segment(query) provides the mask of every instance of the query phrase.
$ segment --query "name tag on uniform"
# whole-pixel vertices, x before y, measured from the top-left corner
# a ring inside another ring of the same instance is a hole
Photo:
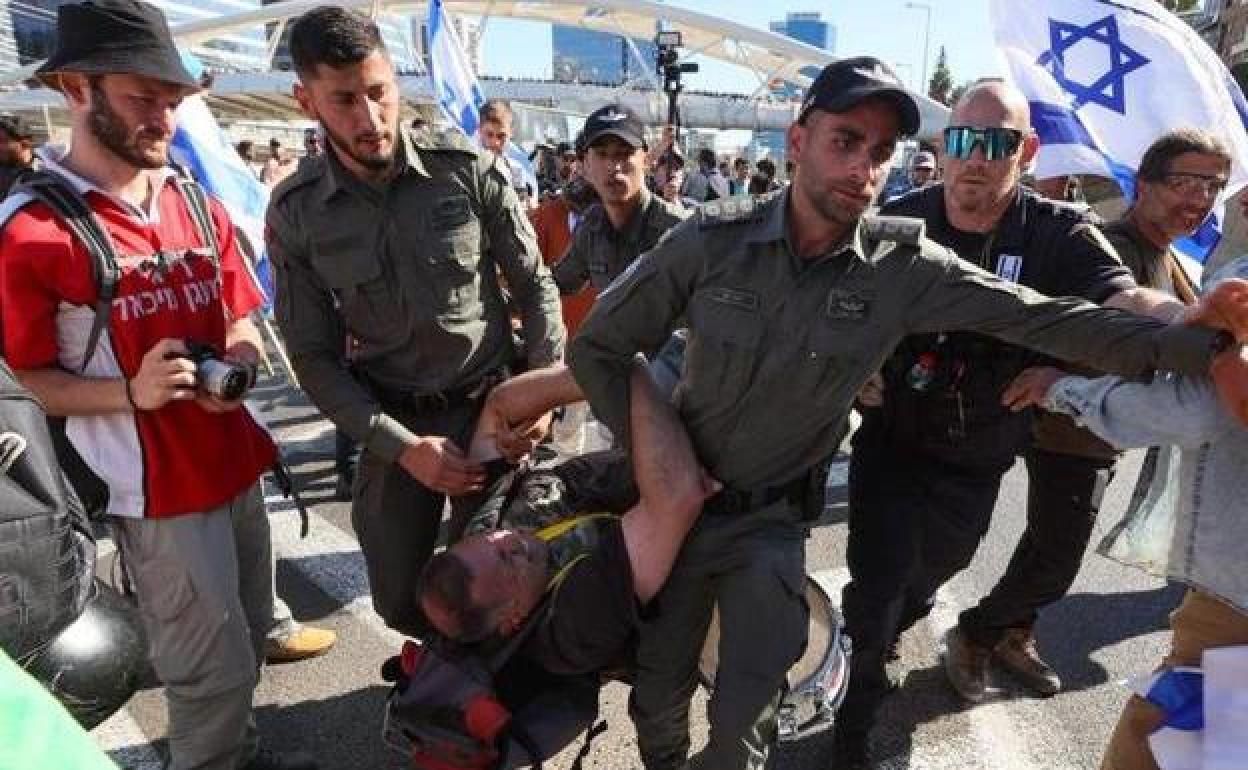
[[[828,295],[825,312],[829,318],[839,320],[862,320],[869,314],[871,302],[871,297],[869,292],[843,289],[831,289]]]
[[[710,290],[709,296],[712,301],[750,311],[757,311],[759,307],[758,297],[753,291],[735,289],[723,287],[717,287]]]
[[[462,195],[458,195],[441,199],[434,203],[432,213],[432,223],[436,229],[446,229],[453,228],[468,222],[472,219],[471,205],[467,197]]]
[[[1021,274],[1023,259],[1021,256],[1008,254],[999,254],[996,269],[996,275],[1005,280],[1012,282],[1017,282]]]

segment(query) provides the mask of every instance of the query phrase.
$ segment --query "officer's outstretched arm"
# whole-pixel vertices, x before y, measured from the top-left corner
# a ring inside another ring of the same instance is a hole
[[[688,532],[701,511],[704,501],[719,490],[720,484],[708,475],[696,457],[691,441],[675,410],[659,391],[642,358],[634,360],[630,375],[631,405],[630,424],[633,438],[631,456],[641,501],[622,516],[622,527],[633,575],[635,593],[643,603],[653,598],[665,581]]]

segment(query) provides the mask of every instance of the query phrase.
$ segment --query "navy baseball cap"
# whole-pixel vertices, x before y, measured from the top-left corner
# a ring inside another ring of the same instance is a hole
[[[887,99],[896,108],[902,135],[913,136],[919,131],[920,115],[917,103],[891,68],[875,57],[861,56],[839,60],[826,66],[808,88],[799,113],[799,121],[812,110],[821,109],[835,113],[845,112],[868,98],[879,97]]]
[[[615,136],[635,148],[646,148],[644,125],[637,113],[625,106],[617,104],[611,104],[594,111],[587,118],[582,132],[583,140],[583,147],[588,148],[592,146],[605,136]]]

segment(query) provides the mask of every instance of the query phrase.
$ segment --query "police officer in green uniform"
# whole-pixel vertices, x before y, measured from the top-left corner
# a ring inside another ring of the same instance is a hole
[[[268,214],[268,245],[277,274],[277,313],[298,378],[314,402],[338,427],[363,446],[351,518],[366,559],[374,605],[387,624],[404,633],[419,634],[424,626],[411,590],[434,547],[446,498],[479,491],[485,473],[462,452],[480,401],[490,386],[505,377],[516,355],[507,305],[500,287],[500,270],[521,318],[528,367],[540,367],[561,360],[564,342],[557,290],[542,262],[531,228],[506,180],[492,167],[492,161],[457,134],[410,133],[398,127],[400,96],[392,65],[375,24],[357,13],[323,6],[300,17],[292,26],[290,48],[299,79],[294,93],[306,115],[319,121],[327,141],[323,158],[299,171],[274,191]],[[342,362],[343,329],[359,343],[351,374]]]
[[[588,283],[597,291],[602,291],[642,253],[653,248],[663,234],[689,214],[683,208],[651,193],[645,186],[646,148],[643,123],[633,110],[612,103],[597,110],[587,118],[582,135],[585,149],[584,174],[598,194],[600,201],[589,209],[576,229],[572,243],[553,269],[555,281],[564,295],[578,293]]]
[[[804,541],[809,521],[822,510],[823,490],[812,471],[834,454],[853,396],[906,333],[972,327],[1012,342],[1134,376],[1159,368],[1205,373],[1217,350],[1234,344],[1228,333],[1170,325],[1072,299],[1051,299],[999,279],[924,238],[921,220],[862,217],[877,190],[898,139],[919,130],[919,110],[894,73],[876,58],[856,57],[829,64],[813,83],[786,138],[796,169],[791,187],[768,197],[708,203],[639,259],[605,292],[570,347],[570,368],[596,411],[620,439],[628,440],[628,374],[634,352],[657,347],[680,317],[689,319],[688,353],[674,397],[702,464],[725,486],[703,509],[664,588],[646,613],[631,704],[642,759],[648,770],[683,767],[689,747],[688,706],[713,605],[720,611],[720,664],[709,710],[710,742],[694,766],[719,770],[762,767],[776,732],[775,715],[787,670],[805,646],[807,621],[803,597]]]

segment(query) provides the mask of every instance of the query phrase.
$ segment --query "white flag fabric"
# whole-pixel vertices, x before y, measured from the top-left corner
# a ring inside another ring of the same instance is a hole
[[[184,99],[176,113],[177,127],[171,143],[172,160],[183,168],[208,192],[223,204],[235,225],[244,232],[254,253],[257,280],[270,302],[273,296],[271,272],[265,252],[264,223],[270,192],[237,153],[228,136],[212,114],[201,96],[197,94]],[[182,51],[183,61],[192,73],[198,75],[202,68],[198,60]]]
[[[1248,182],[1248,101],[1217,55],[1187,24],[1153,0],[992,0],[990,10],[995,42],[1007,61],[1009,77],[1026,95],[1031,105],[1032,121],[1041,143],[1034,174],[1039,178],[1073,174],[1093,174],[1115,178],[1127,197],[1134,195],[1134,172],[1146,148],[1163,133],[1184,126],[1212,131],[1225,141],[1234,156],[1230,182],[1213,214],[1183,250],[1203,261],[1219,238],[1218,215],[1225,200]]]
[[[430,56],[429,72],[433,91],[446,118],[467,136],[476,140],[480,123],[480,109],[487,99],[440,0],[432,0],[429,5],[429,17],[428,21]],[[518,186],[529,186],[533,194],[537,193],[538,185],[531,161],[521,148],[512,141],[505,149],[506,158],[520,173],[520,179],[512,181]]]
[[[441,0],[430,0],[428,21],[430,56],[429,72],[433,91],[444,114],[469,137],[475,137],[479,126],[479,110],[486,100],[484,94],[447,14]]]

